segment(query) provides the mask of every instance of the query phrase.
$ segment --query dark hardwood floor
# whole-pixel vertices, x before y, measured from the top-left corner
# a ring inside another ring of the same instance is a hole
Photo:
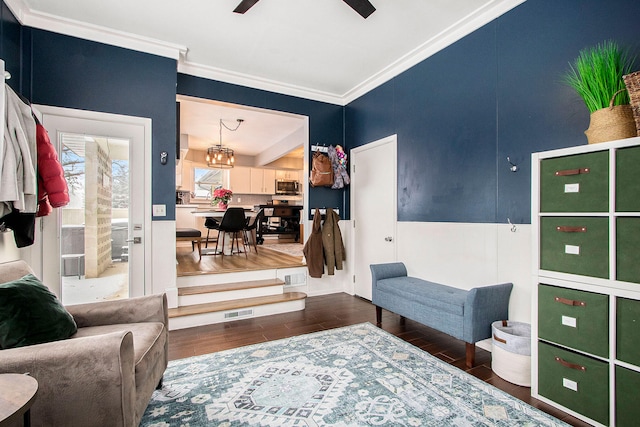
[[[170,331],[169,356],[171,360],[209,353],[237,347],[365,322],[375,323],[375,308],[369,301],[342,293],[307,298],[305,310],[291,313],[248,319],[175,331]],[[590,425],[531,397],[529,388],[512,384],[495,375],[491,369],[491,357],[489,352],[478,348],[476,355],[476,366],[470,370],[465,367],[465,344],[461,341],[410,320],[401,323],[399,316],[383,310],[382,328],[407,342],[424,350],[444,361],[451,364],[529,404],[542,410],[574,426],[588,426]]]

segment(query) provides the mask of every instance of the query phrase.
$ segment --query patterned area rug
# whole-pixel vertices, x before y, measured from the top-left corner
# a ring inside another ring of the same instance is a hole
[[[157,427],[180,426],[297,426],[302,427],[325,426],[465,426],[567,426],[560,421],[542,412],[370,324],[365,323],[171,362],[164,376],[164,388],[155,392],[140,425]]]

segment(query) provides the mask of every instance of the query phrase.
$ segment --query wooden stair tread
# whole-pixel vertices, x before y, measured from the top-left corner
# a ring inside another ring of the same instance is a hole
[[[305,299],[307,295],[301,292],[287,292],[282,294],[266,296],[239,299],[226,301],[192,305],[169,309],[169,318],[179,317],[212,312],[225,311],[264,305],[295,301]]]
[[[200,286],[194,286],[178,288],[178,296],[195,295],[207,293],[243,290],[257,288],[275,286],[281,286],[285,284],[285,282],[279,279],[265,279],[263,280],[245,281],[241,282],[217,284]]]

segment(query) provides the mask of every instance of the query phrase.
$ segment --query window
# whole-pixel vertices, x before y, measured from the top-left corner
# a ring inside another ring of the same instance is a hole
[[[196,198],[201,198],[210,199],[212,192],[214,189],[223,187],[223,178],[225,170],[220,169],[198,168],[194,168],[194,188],[193,190]]]

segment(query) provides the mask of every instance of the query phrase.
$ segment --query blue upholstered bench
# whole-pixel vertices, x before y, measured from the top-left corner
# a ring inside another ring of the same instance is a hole
[[[408,276],[405,265],[401,262],[370,265],[372,276],[372,301],[376,308],[376,322],[380,325],[383,308],[462,340],[466,342],[466,365],[471,369],[475,360],[475,343],[491,337],[491,322],[508,319],[508,308],[510,295],[513,285],[509,283],[473,288],[469,290],[460,289]]]

